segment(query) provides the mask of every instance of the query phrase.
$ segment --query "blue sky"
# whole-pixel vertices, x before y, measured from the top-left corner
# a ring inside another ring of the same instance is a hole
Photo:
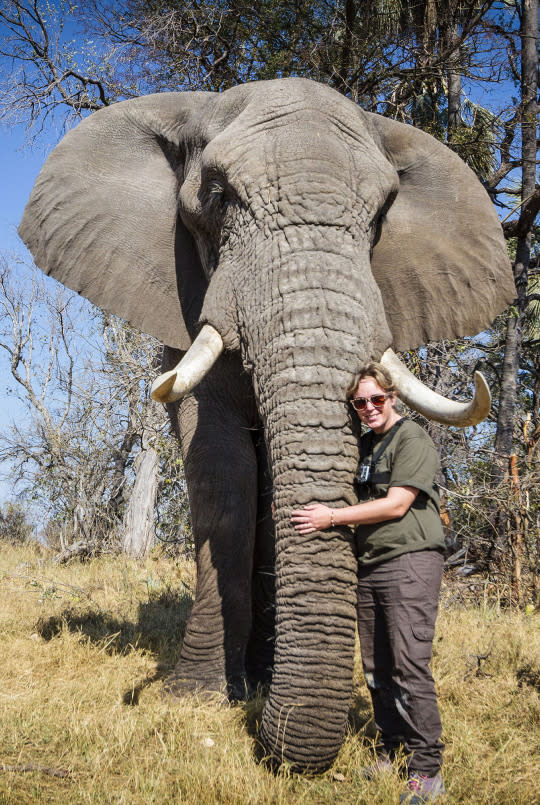
[[[47,154],[53,145],[34,148],[24,148],[24,127],[16,127],[12,130],[6,127],[0,126],[0,174],[2,181],[0,196],[0,252],[7,257],[15,253],[31,262],[31,256],[22,243],[17,234],[17,228],[32,187]],[[21,405],[15,397],[6,395],[6,387],[12,386],[11,377],[4,354],[0,351],[0,385],[1,395],[0,418],[0,430],[6,427],[16,417],[22,415]],[[9,498],[12,490],[11,485],[4,477],[5,468],[0,467],[0,503]]]
[[[21,250],[22,244],[16,233],[17,226],[21,218],[26,201],[46,155],[45,149],[22,149],[24,144],[24,130],[20,125],[12,130],[6,127],[0,127],[0,174],[2,178],[2,191],[0,195],[0,247],[2,251]]]
[[[32,257],[17,235],[17,228],[36,178],[48,154],[56,144],[60,137],[54,126],[48,123],[40,134],[34,146],[25,145],[25,127],[21,125],[11,127],[0,123],[0,254],[8,259],[16,255],[23,258],[28,264],[32,265]],[[8,387],[14,387],[4,351],[0,349],[0,431],[6,429],[15,418],[26,414],[15,396],[6,393]],[[0,504],[10,497],[12,491],[11,484],[4,479],[6,468],[0,464]],[[73,34],[70,16],[63,11],[64,32],[60,42],[69,41]],[[60,0],[51,0],[49,7],[51,15],[60,13],[61,7]],[[5,24],[0,22],[0,36],[7,36]],[[7,74],[12,69],[12,65],[3,63],[2,68]],[[46,280],[52,284],[54,280]]]

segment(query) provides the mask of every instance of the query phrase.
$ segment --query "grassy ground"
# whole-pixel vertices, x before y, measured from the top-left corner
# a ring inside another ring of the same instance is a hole
[[[333,768],[318,778],[303,777],[284,772],[274,775],[255,760],[256,724],[263,704],[259,699],[237,707],[220,707],[216,702],[191,699],[173,705],[161,695],[161,679],[173,666],[191,600],[194,578],[192,565],[181,566],[164,559],[151,559],[143,564],[107,558],[60,568],[34,551],[3,545],[0,556],[0,804],[13,805],[32,803],[79,803],[225,805],[380,805],[398,802],[403,785],[398,775],[388,774],[376,782],[363,781],[359,770],[372,760],[372,729],[367,692],[358,669],[348,736]],[[538,614],[504,611],[492,604],[471,608],[446,605],[443,597],[433,662],[445,734],[445,777],[449,803],[514,803],[521,805],[540,803],[540,635]]]

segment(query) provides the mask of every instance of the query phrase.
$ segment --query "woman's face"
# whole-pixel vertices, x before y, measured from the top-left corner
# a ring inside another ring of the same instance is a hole
[[[364,424],[376,433],[384,433],[392,427],[395,422],[401,418],[394,408],[395,398],[395,394],[386,392],[377,382],[373,377],[365,377],[359,383],[353,399],[363,398],[368,400],[364,408],[356,411],[359,417],[363,424]],[[375,405],[369,398],[374,396],[385,396],[383,406]]]

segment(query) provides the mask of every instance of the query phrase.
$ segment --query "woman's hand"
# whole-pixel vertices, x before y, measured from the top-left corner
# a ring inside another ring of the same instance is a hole
[[[347,525],[352,528],[358,525],[375,524],[403,517],[410,508],[419,492],[418,488],[406,486],[400,487],[396,486],[389,489],[385,497],[358,504],[332,509],[322,504],[311,504],[300,510],[292,511],[291,520],[296,530],[302,534],[307,534],[337,526]]]
[[[332,518],[332,510],[323,504],[311,504],[300,510],[292,511],[291,520],[296,530],[302,534],[307,534],[326,529],[331,526]]]

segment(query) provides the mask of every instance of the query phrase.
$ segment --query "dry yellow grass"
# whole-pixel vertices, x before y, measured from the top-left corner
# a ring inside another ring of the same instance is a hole
[[[175,705],[161,696],[161,679],[174,662],[193,590],[193,567],[158,558],[142,564],[119,558],[58,567],[32,550],[3,546],[0,558],[0,801],[4,805],[33,803],[145,805],[215,805],[389,805],[398,802],[403,785],[398,775],[389,774],[374,783],[363,780],[359,770],[371,760],[368,695],[358,672],[349,733],[333,769],[313,779],[288,773],[272,774],[254,758],[255,726],[263,704],[259,699],[237,707],[222,707],[215,701],[188,699]],[[540,711],[539,692],[540,655],[538,615],[504,611],[491,604],[479,609],[442,606],[435,649],[434,672],[438,685],[446,741],[445,774],[449,803],[540,804]]]

